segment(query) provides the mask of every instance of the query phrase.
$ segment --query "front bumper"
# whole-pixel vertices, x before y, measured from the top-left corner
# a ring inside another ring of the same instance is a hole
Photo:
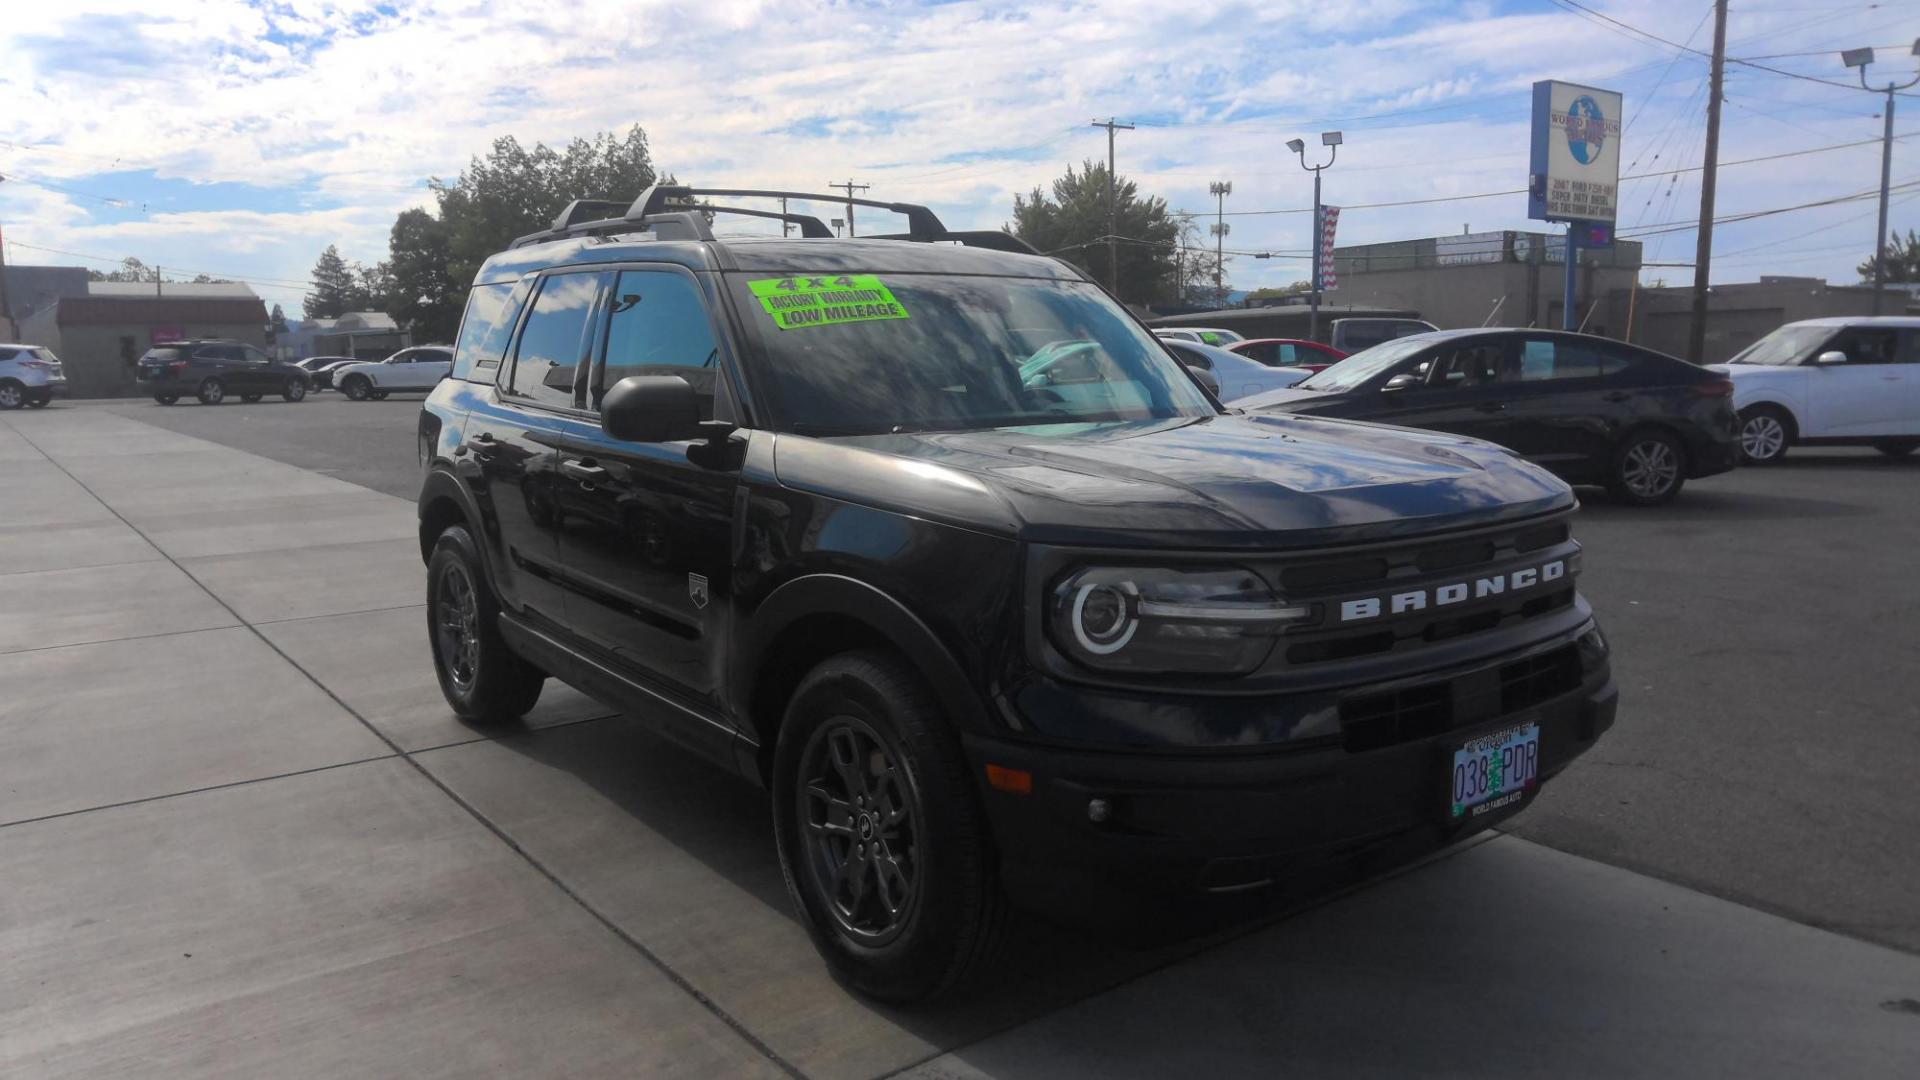
[[[982,787],[1009,891],[1025,905],[1085,912],[1088,898],[1177,897],[1214,893],[1306,893],[1321,887],[1331,870],[1340,878],[1376,873],[1486,828],[1530,804],[1540,790],[1535,784],[1515,804],[1455,819],[1448,800],[1454,750],[1473,737],[1531,722],[1540,725],[1540,782],[1550,778],[1591,747],[1614,722],[1617,690],[1604,654],[1584,656],[1577,687],[1514,711],[1480,715],[1444,730],[1358,750],[1351,735],[1328,736],[1300,745],[1188,753],[1108,751],[968,736],[966,746],[978,777],[988,763],[1032,774],[1031,795]],[[1089,805],[1097,798],[1105,803],[1105,821],[1092,821]],[[1512,660],[1504,656],[1487,663],[1492,669]]]

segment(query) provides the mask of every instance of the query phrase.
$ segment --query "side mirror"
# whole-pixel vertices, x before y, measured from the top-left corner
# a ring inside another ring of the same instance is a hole
[[[1198,382],[1216,399],[1221,399],[1221,388],[1218,378],[1212,372],[1196,367],[1188,366],[1187,369]]]
[[[1821,353],[1813,360],[1816,366],[1828,366],[1848,363],[1848,358],[1845,353],[1837,350],[1831,350]]]
[[[1382,391],[1399,391],[1414,388],[1421,384],[1419,377],[1411,373],[1402,373],[1392,377],[1381,387]]]
[[[694,439],[702,434],[698,398],[692,386],[679,375],[626,376],[604,393],[600,407],[602,428],[613,438],[628,442],[655,443]]]

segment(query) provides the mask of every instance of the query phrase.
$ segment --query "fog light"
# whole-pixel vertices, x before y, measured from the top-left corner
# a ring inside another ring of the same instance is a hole
[[[1089,820],[1094,823],[1103,823],[1110,819],[1111,813],[1111,806],[1107,799],[1101,798],[1092,798],[1088,804],[1087,811]]]

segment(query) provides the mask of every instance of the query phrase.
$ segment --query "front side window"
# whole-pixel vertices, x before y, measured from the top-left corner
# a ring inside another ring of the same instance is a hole
[[[756,389],[768,399],[776,426],[802,434],[829,435],[985,428],[1207,416],[1216,410],[1173,358],[1096,287],[1087,283],[1025,278],[911,274],[797,276],[735,273],[726,275],[758,351],[747,358]]]
[[[700,397],[702,420],[712,419],[719,353],[704,304],[695,283],[685,275],[667,271],[621,271],[611,295],[606,347],[600,374],[592,387],[595,408],[606,388],[629,376],[676,375],[686,380]]]
[[[1342,392],[1354,389],[1374,379],[1413,355],[1429,347],[1431,343],[1424,339],[1405,338],[1361,350],[1330,366],[1296,385],[1300,388],[1330,392]]]
[[[1472,388],[1488,385],[1497,378],[1504,359],[1505,349],[1497,343],[1481,343],[1440,349],[1429,364],[1426,382],[1429,387],[1448,388]]]
[[[589,322],[605,273],[559,273],[544,277],[517,344],[508,393],[545,406],[567,408],[576,404],[575,379],[587,347]]]
[[[1885,364],[1894,362],[1898,335],[1896,330],[1875,328],[1847,328],[1839,333],[1831,342],[1821,348],[1821,352],[1838,351],[1846,356],[1848,364]]]

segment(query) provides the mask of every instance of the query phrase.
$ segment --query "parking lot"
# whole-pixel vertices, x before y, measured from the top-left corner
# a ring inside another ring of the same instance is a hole
[[[1120,944],[1061,926],[1021,926],[1005,976],[959,1003],[920,1013],[877,1009],[834,986],[789,912],[760,795],[556,685],[523,730],[487,738],[445,711],[428,662],[413,511],[415,398],[353,404],[325,393],[299,405],[65,404],[0,420],[0,460],[15,482],[0,542],[9,599],[0,615],[0,863],[9,869],[0,914],[0,1075],[747,1075],[864,1076],[1245,1075],[1355,1073],[1911,1075],[1920,1070],[1920,798],[1920,666],[1914,662],[1920,462],[1861,451],[1798,451],[1779,466],[1701,480],[1663,510],[1626,510],[1584,491],[1585,589],[1613,642],[1623,698],[1618,726],[1502,835],[1486,837],[1324,905],[1198,941]]]

